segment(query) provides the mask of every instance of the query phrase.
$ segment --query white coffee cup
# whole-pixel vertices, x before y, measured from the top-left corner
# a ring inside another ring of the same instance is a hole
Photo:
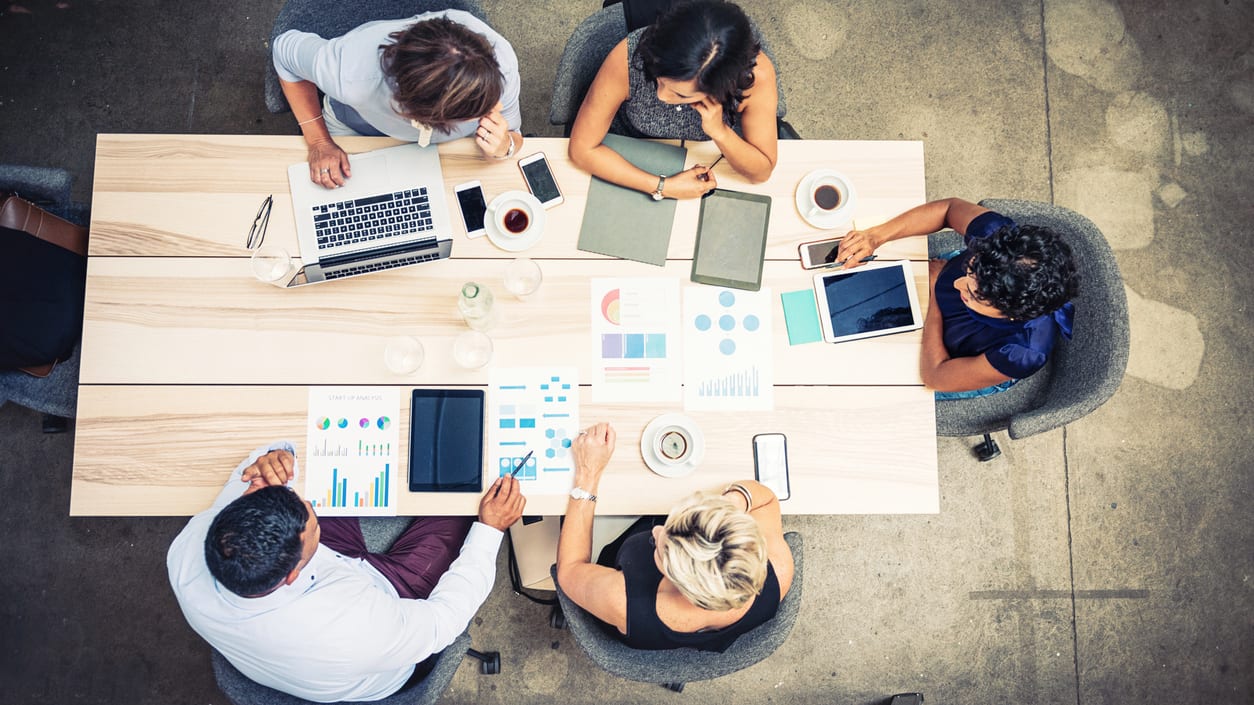
[[[505,238],[521,238],[527,235],[532,228],[537,226],[536,210],[533,203],[519,197],[509,197],[493,203],[494,208],[491,216],[498,232]]]
[[[658,430],[653,439],[652,445],[655,456],[659,461],[667,465],[680,465],[686,462],[692,455],[694,451],[694,442],[689,432],[679,426],[667,425]]]
[[[807,218],[824,220],[835,217],[839,214],[852,214],[852,205],[856,196],[850,184],[841,174],[827,173],[817,177],[808,184],[806,202],[809,207]]]

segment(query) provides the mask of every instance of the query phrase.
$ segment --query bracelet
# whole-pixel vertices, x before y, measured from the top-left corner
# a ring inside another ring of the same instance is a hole
[[[311,118],[307,119],[303,121],[298,121],[298,126],[303,126],[303,125],[314,121],[323,118],[323,116],[320,112],[319,114]]]
[[[753,508],[753,502],[752,495],[748,489],[739,483],[732,483],[726,487],[722,494],[724,495],[734,491],[738,492],[746,499],[746,511],[751,511]]]
[[[497,160],[503,160],[508,159],[514,155],[516,147],[516,144],[512,137],[512,131],[507,131],[507,137],[509,141],[509,147],[503,156],[499,156],[493,155],[493,158]]]

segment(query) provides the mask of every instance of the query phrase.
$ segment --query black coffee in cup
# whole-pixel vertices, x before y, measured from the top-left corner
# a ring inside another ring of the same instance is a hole
[[[519,208],[509,209],[505,215],[503,221],[505,227],[512,233],[518,234],[526,230],[529,224],[529,215],[522,209]]]
[[[838,207],[841,202],[841,192],[834,186],[826,184],[820,186],[814,191],[813,198],[814,203],[823,210],[832,210]]]

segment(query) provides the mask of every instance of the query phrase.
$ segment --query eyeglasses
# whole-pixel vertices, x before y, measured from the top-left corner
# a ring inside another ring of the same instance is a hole
[[[268,195],[264,200],[256,215],[246,241],[246,248],[251,250],[260,247],[264,240],[273,203],[273,195]]]

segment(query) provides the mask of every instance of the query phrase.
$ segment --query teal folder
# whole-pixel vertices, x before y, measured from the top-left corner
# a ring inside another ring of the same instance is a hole
[[[781,299],[790,346],[821,341],[822,335],[819,322],[814,289],[803,290],[781,293]]]

